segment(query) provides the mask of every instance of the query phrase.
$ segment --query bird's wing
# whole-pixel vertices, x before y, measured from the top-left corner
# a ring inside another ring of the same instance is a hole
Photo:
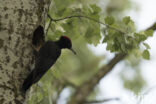
[[[27,92],[25,91],[30,88],[32,84],[38,82],[47,71],[56,61],[59,56],[60,56],[61,52],[61,50],[54,42],[50,41],[48,42],[46,42],[41,48],[38,53],[35,65],[35,68],[33,70],[28,76],[25,80],[22,87],[23,91]]]
[[[56,44],[52,42],[48,42],[40,49],[39,53],[38,58],[36,61],[36,63],[34,71],[33,79],[33,83],[35,83],[39,80],[40,80],[41,77],[46,73],[49,68],[50,70],[50,68],[56,61],[60,55],[61,51],[60,50],[56,45]]]
[[[45,73],[55,62],[55,61],[50,58],[46,58],[46,59],[39,61],[38,60],[38,65],[27,77],[24,81],[23,85],[22,86],[22,91],[24,92],[28,91],[26,90],[28,89],[32,86],[31,85],[39,81]]]
[[[34,83],[38,82],[41,78],[48,70],[49,68],[50,70],[50,67],[57,61],[52,59],[52,58],[45,58],[47,59],[42,59],[37,63],[38,67],[37,65],[33,71],[33,79],[32,77],[33,83]]]

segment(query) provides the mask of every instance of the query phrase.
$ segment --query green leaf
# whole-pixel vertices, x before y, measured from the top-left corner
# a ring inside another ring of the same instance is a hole
[[[138,42],[139,42],[143,41],[147,39],[147,36],[145,34],[135,33],[134,34],[134,35]]]
[[[143,45],[147,48],[145,49],[150,49],[150,47],[147,43],[143,43]]]
[[[115,19],[111,16],[107,16],[105,19],[105,23],[109,25],[112,25],[115,21]]]
[[[149,30],[145,31],[145,34],[148,36],[153,36],[153,32],[155,31],[152,30]]]
[[[101,38],[100,33],[100,29],[96,28],[98,29],[94,29],[93,27],[88,27],[86,33],[85,34],[85,38],[88,43],[92,43],[96,46],[99,42],[99,41]]]
[[[101,10],[102,9],[95,4],[93,4],[89,6],[92,8],[94,14],[96,14],[100,12]]]
[[[90,28],[88,28],[85,34],[85,37],[88,38],[92,37],[94,34],[92,34],[94,29]]]
[[[150,58],[150,54],[148,50],[144,50],[142,54],[143,58],[149,60]]]
[[[123,18],[123,22],[127,25],[131,20],[130,16],[127,16]]]
[[[105,36],[102,42],[103,43],[107,42],[109,39],[109,37],[107,36]]]
[[[128,24],[127,24],[129,28],[129,32],[135,32],[136,31],[136,27],[135,26],[134,21],[130,20]]]

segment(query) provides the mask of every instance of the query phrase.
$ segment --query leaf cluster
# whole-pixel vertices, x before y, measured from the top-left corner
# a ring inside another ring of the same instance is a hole
[[[142,44],[146,47],[144,47],[144,51],[142,53],[143,58],[148,59],[149,59],[149,53],[148,49],[150,49],[149,45],[146,43],[143,42],[149,37],[153,35],[153,30],[149,30],[145,31],[137,32],[135,27],[134,23],[129,16],[124,17],[122,20],[123,21],[115,21],[115,19],[113,17],[109,16],[104,19],[104,20],[107,25],[107,26],[103,28],[103,34],[104,36],[103,43],[105,43],[107,44],[107,48],[106,49],[112,52],[121,52],[128,53],[133,51],[131,50],[137,49],[141,51],[142,51],[140,44]]]

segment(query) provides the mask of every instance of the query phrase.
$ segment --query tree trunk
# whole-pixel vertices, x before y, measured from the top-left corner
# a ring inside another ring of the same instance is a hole
[[[32,38],[32,34],[34,30],[39,24],[43,25],[44,24],[50,2],[50,0],[0,0],[0,104],[22,104],[25,100],[25,94],[21,92],[21,86],[25,78],[28,74],[31,64],[32,66],[33,60],[33,50],[31,42]]]

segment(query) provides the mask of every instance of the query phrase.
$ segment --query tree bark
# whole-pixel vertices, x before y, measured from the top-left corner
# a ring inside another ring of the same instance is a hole
[[[33,60],[33,49],[31,44],[32,34],[35,28],[39,25],[43,25],[45,21],[46,16],[48,12],[48,8],[50,3],[50,0],[0,0],[0,104],[22,104],[25,100],[25,96],[26,95],[21,92],[21,86],[25,78],[28,74],[31,64],[32,66]]]

